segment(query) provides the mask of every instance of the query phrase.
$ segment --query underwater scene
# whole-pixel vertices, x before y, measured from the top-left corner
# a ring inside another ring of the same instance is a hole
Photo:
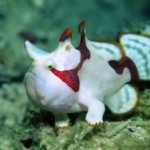
[[[134,0],[58,0],[0,0],[0,150],[104,150],[150,150],[150,0],[145,0],[140,1]],[[94,98],[101,97],[98,100]]]

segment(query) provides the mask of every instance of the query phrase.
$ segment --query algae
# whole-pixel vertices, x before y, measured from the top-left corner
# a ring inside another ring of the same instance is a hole
[[[46,112],[39,109],[35,107],[28,101],[23,84],[13,83],[11,84],[6,84],[2,85],[0,92],[0,98],[1,107],[0,112],[1,116],[0,131],[1,129],[0,138],[0,149],[19,149],[28,149],[33,150],[37,149],[42,150],[67,150],[75,150],[77,149],[81,150],[87,149],[91,150],[96,149],[112,149],[113,146],[115,150],[124,149],[147,149],[150,145],[149,143],[150,139],[150,132],[149,128],[150,120],[150,113],[144,113],[146,112],[150,112],[149,102],[150,94],[149,90],[145,90],[142,94],[142,98],[141,103],[136,112],[131,116],[124,119],[119,120],[111,119],[106,115],[104,126],[91,127],[84,121],[85,113],[76,114],[76,116],[70,115],[70,119],[74,120],[72,126],[65,129],[58,129],[53,126],[54,120],[53,116],[50,112]]]
[[[11,127],[15,125],[16,124],[21,123],[24,117],[26,108],[27,106],[28,100],[25,92],[23,88],[23,84],[19,83],[14,83],[10,84],[4,84],[1,86],[0,93],[0,108],[1,106],[0,113],[0,117],[1,123],[0,121],[0,126],[6,126]]]
[[[44,111],[37,108],[30,103],[26,95],[23,83],[23,76],[29,67],[31,62],[24,48],[24,44],[25,40],[29,40],[35,43],[44,49],[48,50],[53,50],[57,45],[59,40],[59,36],[65,28],[72,27],[75,31],[73,41],[77,46],[78,40],[77,25],[82,20],[87,20],[87,33],[89,38],[98,39],[116,39],[119,32],[128,31],[148,35],[150,34],[149,11],[149,0],[139,1],[134,0],[130,1],[103,0],[85,1],[76,0],[71,1],[63,0],[58,1],[52,0],[48,1],[44,0],[30,0],[22,1],[12,0],[14,1],[7,0],[3,1],[0,1],[0,81],[0,150],[84,150],[113,150],[124,150],[129,149],[148,150],[150,146],[150,93],[149,84],[142,84],[143,86],[141,91],[142,97],[140,105],[135,113],[125,118],[120,119],[114,117],[108,112],[104,117],[104,126],[91,127],[84,121],[85,113],[69,114],[72,124],[69,128],[63,129],[58,129],[54,127],[54,116],[49,112]]]

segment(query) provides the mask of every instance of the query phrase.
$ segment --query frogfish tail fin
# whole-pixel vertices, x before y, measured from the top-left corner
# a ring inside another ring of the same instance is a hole
[[[139,78],[141,80],[150,80],[150,37],[146,37],[141,35],[131,34],[123,34],[120,38],[120,42],[122,45],[126,53],[126,56],[130,58],[132,60],[136,67],[138,72]]]

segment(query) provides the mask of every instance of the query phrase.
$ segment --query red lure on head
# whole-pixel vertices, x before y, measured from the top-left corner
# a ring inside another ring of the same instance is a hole
[[[60,41],[63,42],[68,38],[72,36],[73,30],[71,28],[67,28],[62,34],[60,38]]]
[[[79,46],[78,45],[77,50],[79,50],[81,54],[81,58],[79,63],[76,68],[68,70],[60,71],[54,68],[51,68],[51,71],[64,82],[75,92],[78,92],[79,90],[80,85],[80,81],[78,76],[78,72],[81,68],[85,60],[90,58],[90,52],[87,47],[85,42],[85,38],[84,25],[85,25],[83,21],[79,26],[80,30],[81,38]],[[73,33],[72,29],[69,28],[65,30],[62,35],[60,39],[60,41],[64,41],[68,38],[72,36],[72,31]]]

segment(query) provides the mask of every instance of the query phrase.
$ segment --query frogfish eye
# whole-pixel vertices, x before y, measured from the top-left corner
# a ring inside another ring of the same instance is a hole
[[[48,68],[51,69],[52,69],[52,65],[48,65]]]

